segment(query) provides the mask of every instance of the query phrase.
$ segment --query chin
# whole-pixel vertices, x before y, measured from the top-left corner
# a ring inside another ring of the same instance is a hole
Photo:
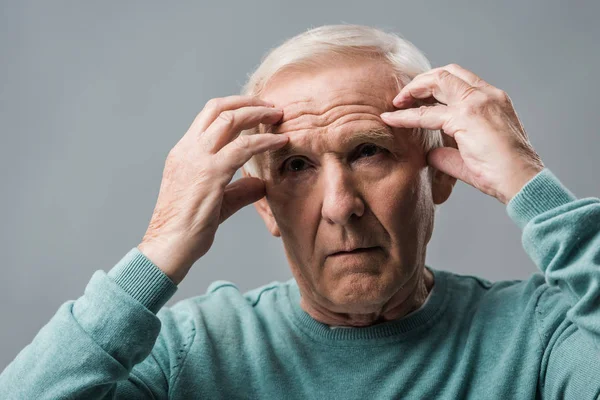
[[[329,289],[329,295],[327,296],[334,306],[337,312],[354,313],[368,313],[380,311],[383,304],[387,302],[394,292],[392,283],[380,275],[376,275],[362,272],[355,272],[346,274],[335,281]]]

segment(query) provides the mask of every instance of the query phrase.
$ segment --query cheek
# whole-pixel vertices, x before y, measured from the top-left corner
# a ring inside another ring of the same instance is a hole
[[[414,183],[409,180],[402,174],[390,174],[386,178],[367,184],[365,189],[366,199],[370,208],[375,215],[385,227],[395,230],[399,222],[406,219],[408,215],[412,214],[415,204],[414,187]]]
[[[430,225],[430,209],[432,204],[426,169],[411,169],[403,168],[391,172],[384,178],[367,185],[364,192],[368,194],[367,201],[374,215],[389,233],[393,242],[403,246],[420,240],[421,232]]]
[[[320,201],[316,192],[311,191],[302,185],[269,185],[267,182],[267,199],[281,233],[282,239],[287,246],[302,247],[303,249],[312,248],[311,240],[314,239],[316,230],[320,219]]]
[[[286,256],[296,279],[312,281],[315,270],[312,266],[316,266],[318,262],[315,257],[315,242],[320,216],[319,201],[306,193],[294,195],[287,190],[272,190],[271,196],[267,188],[268,201],[279,229]]]

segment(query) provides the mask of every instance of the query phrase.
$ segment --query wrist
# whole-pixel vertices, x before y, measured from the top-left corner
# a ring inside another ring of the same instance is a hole
[[[507,179],[507,183],[504,188],[496,198],[505,205],[506,205],[519,193],[524,186],[540,172],[544,169],[544,165],[532,165],[521,168],[516,171]]]
[[[191,264],[182,257],[182,252],[164,247],[155,243],[142,241],[141,243],[136,246],[141,253],[151,261],[173,281],[177,285],[182,281],[191,267]]]

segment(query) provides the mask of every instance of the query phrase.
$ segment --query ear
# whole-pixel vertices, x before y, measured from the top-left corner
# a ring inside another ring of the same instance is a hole
[[[279,229],[272,212],[270,207],[265,196],[259,200],[253,203],[258,213],[264,221],[267,228],[271,234],[275,237],[280,237],[281,235]],[[241,171],[243,176],[246,177],[252,176],[242,167]]]
[[[445,202],[450,196],[457,179],[430,166],[430,168],[433,168],[432,189],[432,197],[434,204],[439,205]]]
[[[439,205],[447,201],[451,194],[457,179],[437,169],[430,165],[433,170],[432,185],[432,197],[434,204]],[[451,137],[442,132],[444,147],[451,147],[457,149],[458,147],[455,140]]]

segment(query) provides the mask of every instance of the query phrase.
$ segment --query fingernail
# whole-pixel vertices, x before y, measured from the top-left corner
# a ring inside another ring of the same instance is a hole
[[[393,114],[390,112],[385,112],[379,115],[381,116],[379,117],[384,118],[388,118]]]

